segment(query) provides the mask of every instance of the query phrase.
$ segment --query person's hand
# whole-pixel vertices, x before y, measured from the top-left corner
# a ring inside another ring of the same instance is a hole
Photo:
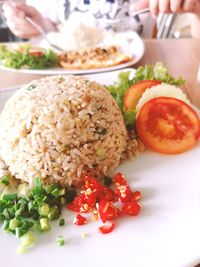
[[[200,16],[200,0],[139,0],[138,2],[134,4],[134,10],[138,10],[149,7],[153,16],[157,16],[160,13],[181,13],[186,12],[199,14]]]
[[[29,23],[26,21],[25,17],[28,16],[42,27],[44,28],[45,27],[44,22],[44,20],[42,16],[34,7],[28,6],[29,5],[13,2],[5,2],[3,5],[3,10],[7,23],[8,26],[13,33],[17,36],[23,38],[31,38],[36,36],[39,35],[38,31]]]

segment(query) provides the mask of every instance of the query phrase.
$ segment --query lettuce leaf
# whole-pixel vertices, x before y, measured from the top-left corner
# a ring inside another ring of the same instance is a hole
[[[159,62],[154,65],[149,65],[141,66],[137,69],[134,77],[132,81],[132,83],[135,83],[142,80],[159,80],[165,83],[178,86],[183,85],[185,81],[184,80],[182,77],[175,78],[170,75],[167,68],[165,67],[163,63]]]
[[[175,78],[170,75],[166,66],[162,63],[159,62],[154,65],[150,65],[140,66],[136,71],[135,75],[133,79],[129,79],[130,73],[132,72],[128,71],[119,73],[117,80],[114,84],[107,86],[106,87],[108,91],[109,91],[116,101],[120,108],[124,117],[125,122],[128,127],[132,126],[133,127],[134,127],[136,116],[136,111],[134,110],[130,110],[126,111],[124,108],[123,103],[125,94],[129,87],[135,83],[142,80],[159,80],[165,83],[174,85],[179,86],[183,84],[185,82],[182,77]]]

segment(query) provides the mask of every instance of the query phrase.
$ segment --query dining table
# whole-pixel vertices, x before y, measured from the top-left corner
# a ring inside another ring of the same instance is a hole
[[[137,64],[133,66],[135,68],[141,65],[150,64],[154,64],[157,62],[163,62],[167,67],[171,75],[176,77],[181,76],[184,78],[185,82],[184,86],[182,88],[189,98],[194,105],[200,108],[200,83],[197,78],[198,69],[200,72],[200,40],[189,38],[185,39],[144,39],[145,50],[144,54],[142,58]],[[27,74],[16,71],[0,70],[0,91],[8,89],[14,87],[18,87],[31,81],[42,77],[42,75],[31,74]]]

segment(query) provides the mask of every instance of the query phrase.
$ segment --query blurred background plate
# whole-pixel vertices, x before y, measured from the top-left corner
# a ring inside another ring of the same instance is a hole
[[[91,69],[85,70],[69,70],[59,67],[52,68],[40,70],[27,69],[23,68],[18,70],[10,68],[4,67],[2,63],[0,63],[0,69],[4,69],[17,72],[31,74],[51,75],[62,74],[81,74],[94,73],[98,73],[110,71],[117,70],[132,66],[138,62],[142,57],[144,53],[145,49],[144,43],[140,36],[135,32],[125,32],[123,33],[118,33],[118,34],[122,40],[121,47],[123,52],[128,54],[133,55],[133,59],[128,62],[114,66],[113,66],[106,68]],[[37,42],[34,41],[33,45],[37,46]],[[122,41],[128,38],[128,42],[124,42]],[[45,47],[45,42],[42,46]],[[49,48],[47,45],[46,47]],[[123,45],[126,44],[126,46]]]

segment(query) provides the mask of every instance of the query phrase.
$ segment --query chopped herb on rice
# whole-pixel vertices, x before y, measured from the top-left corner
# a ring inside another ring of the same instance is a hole
[[[1,114],[0,119],[1,130],[0,135],[0,156],[5,165],[3,170],[11,169],[14,177],[32,185],[34,184],[34,177],[41,177],[45,182],[52,183],[59,183],[63,186],[69,186],[77,183],[80,179],[82,173],[90,173],[97,177],[104,175],[109,175],[122,159],[132,156],[137,153],[139,146],[136,139],[129,145],[129,139],[122,114],[116,102],[107,90],[103,86],[82,77],[52,76],[51,77],[43,78],[17,91],[7,102],[4,109]],[[0,165],[0,179],[1,177],[1,163]],[[28,90],[29,94],[26,93],[24,89]]]

